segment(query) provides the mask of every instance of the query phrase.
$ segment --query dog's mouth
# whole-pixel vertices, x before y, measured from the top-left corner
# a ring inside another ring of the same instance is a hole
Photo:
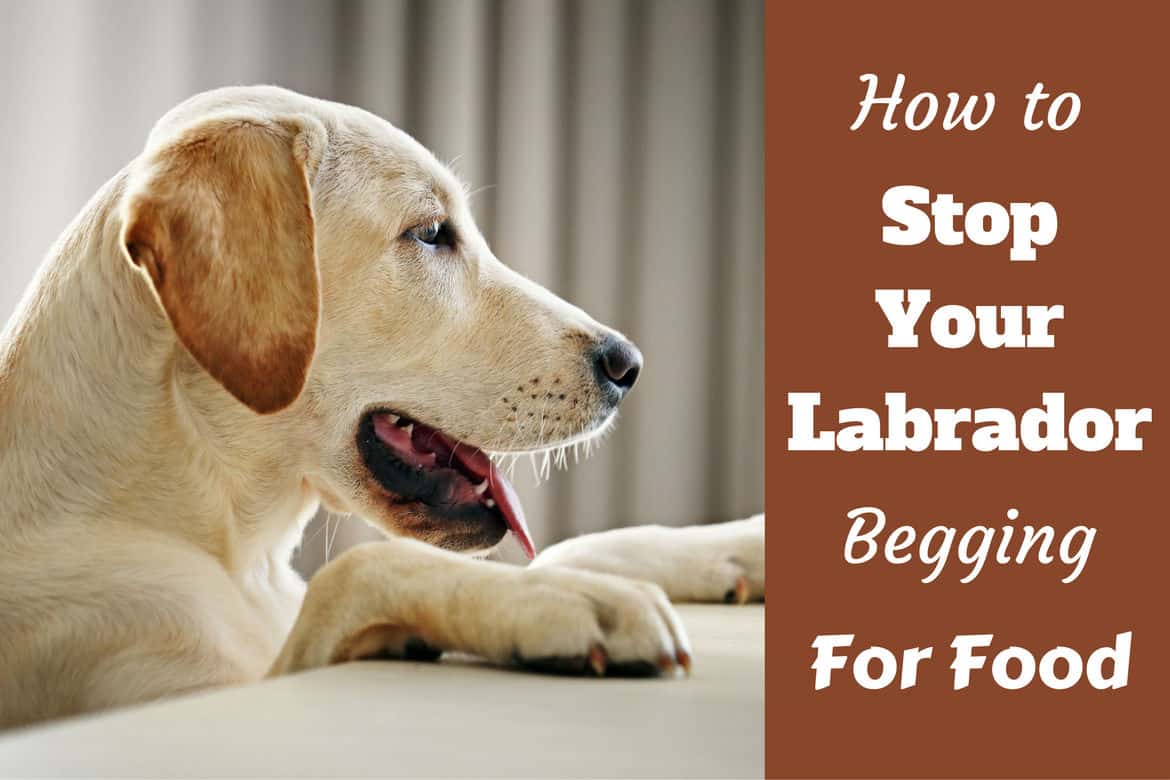
[[[482,514],[486,520],[502,520],[531,560],[536,551],[519,500],[513,488],[486,453],[443,432],[395,412],[384,410],[366,414],[359,425],[358,448],[367,468],[379,485],[402,502],[422,504],[441,521],[445,517],[467,518]]]

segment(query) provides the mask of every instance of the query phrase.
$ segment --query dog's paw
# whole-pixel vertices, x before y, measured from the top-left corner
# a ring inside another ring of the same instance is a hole
[[[708,525],[679,528],[656,526],[638,526],[579,537],[555,545],[545,550],[532,565],[537,568],[563,567],[614,574],[658,584],[675,601],[741,603],[764,600],[764,518],[762,514],[744,520]]]
[[[521,572],[510,617],[511,661],[523,667],[541,672],[619,676],[672,676],[691,667],[691,647],[682,623],[663,590],[655,585],[614,576],[559,568],[536,568]]]
[[[739,604],[764,600],[764,516],[760,515],[748,519],[705,527],[709,538],[702,540],[688,540],[680,544],[679,554],[684,560],[693,561],[693,567],[676,568],[671,574],[670,590],[677,601],[716,602]]]

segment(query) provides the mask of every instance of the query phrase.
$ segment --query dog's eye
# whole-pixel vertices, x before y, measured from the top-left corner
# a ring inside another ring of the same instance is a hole
[[[429,246],[449,246],[453,244],[454,237],[452,228],[448,222],[433,221],[413,228],[405,232],[407,236],[422,244]]]

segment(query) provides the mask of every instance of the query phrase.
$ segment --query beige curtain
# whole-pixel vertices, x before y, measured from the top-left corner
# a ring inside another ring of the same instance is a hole
[[[0,316],[8,317],[46,248],[97,187],[138,152],[154,119],[190,93],[225,84],[267,82],[366,107],[411,132],[479,190],[473,201],[480,224],[501,259],[633,337],[646,354],[646,367],[616,430],[594,456],[537,487],[528,463],[519,464],[515,477],[538,543],[630,523],[682,524],[730,518],[763,508],[763,12],[761,0],[481,0],[346,0],[334,2],[163,0],[0,3],[0,136],[7,174],[0,188],[0,224],[7,254],[0,261]],[[309,572],[325,557],[369,535],[355,519],[336,519],[326,532],[319,519],[306,535],[300,566]]]

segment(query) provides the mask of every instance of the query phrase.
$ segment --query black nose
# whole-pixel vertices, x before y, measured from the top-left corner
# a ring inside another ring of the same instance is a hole
[[[627,392],[634,385],[643,364],[642,354],[634,344],[620,336],[610,335],[602,342],[596,354],[595,369],[598,380],[603,389],[607,389],[617,393],[619,398]]]

